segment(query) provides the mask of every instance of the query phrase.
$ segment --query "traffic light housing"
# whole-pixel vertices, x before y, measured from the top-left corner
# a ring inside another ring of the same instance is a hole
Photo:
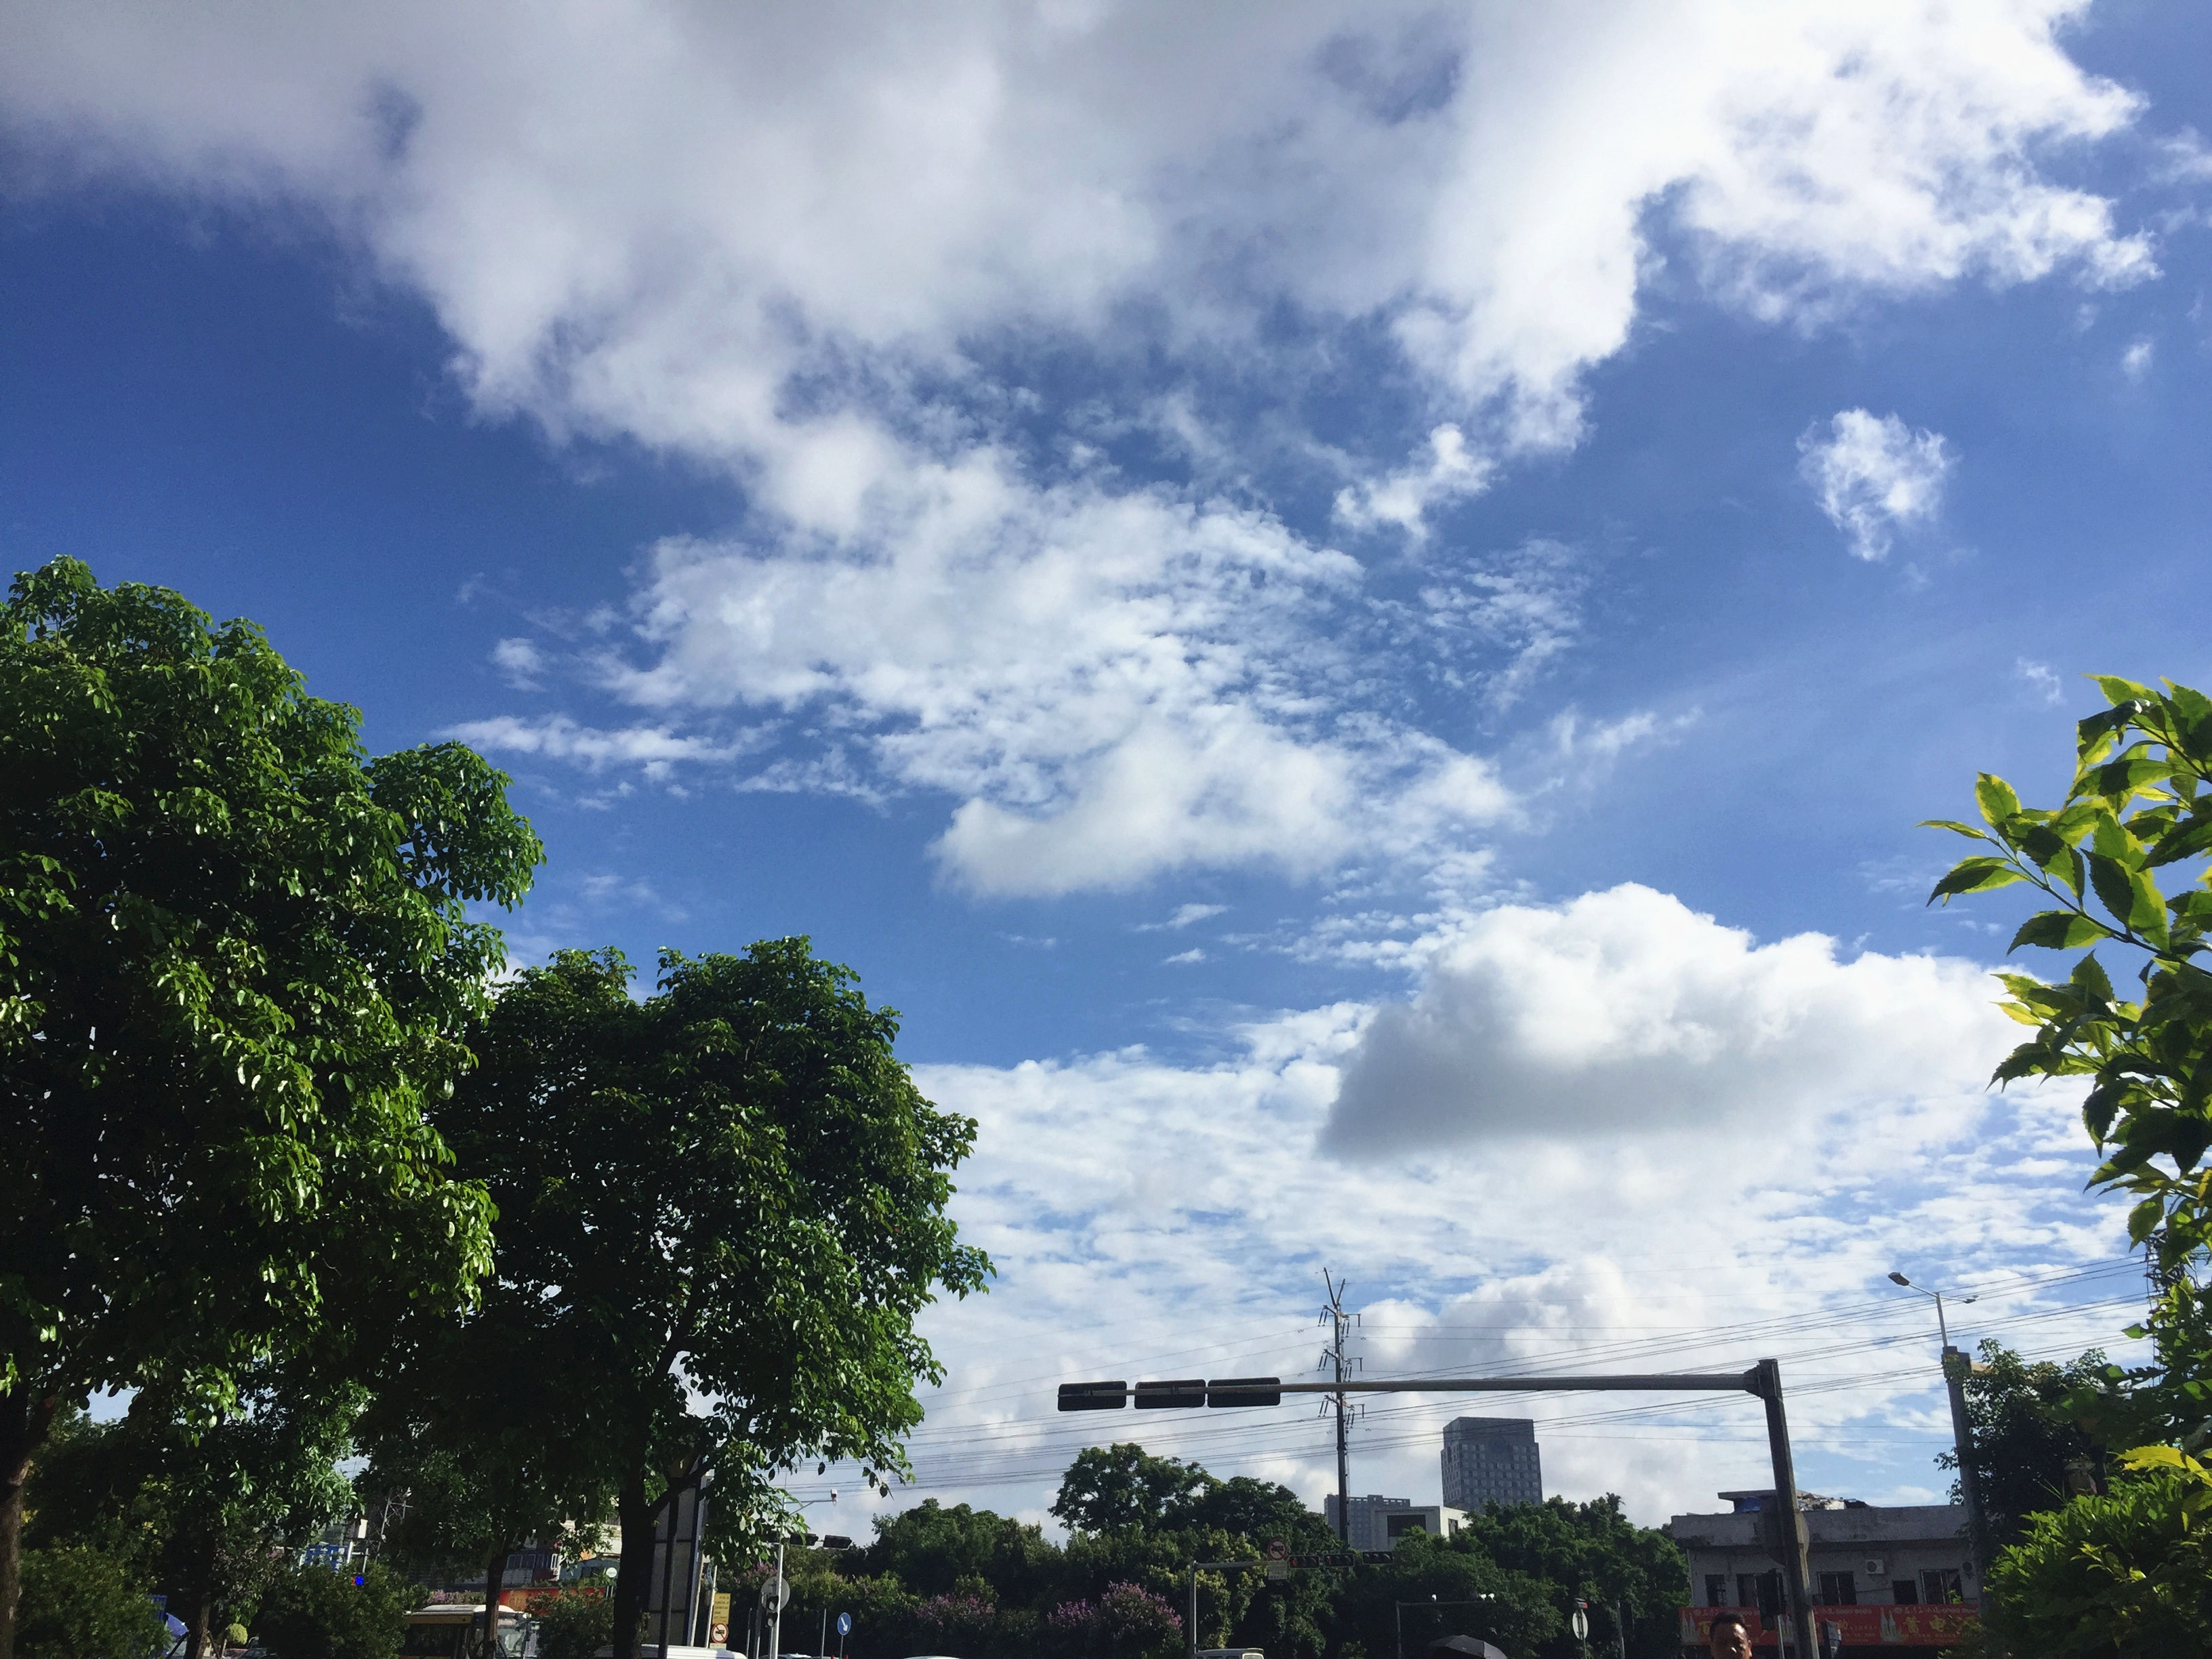
[[[1282,1398],[1279,1378],[1270,1376],[1212,1379],[1207,1385],[1205,1404],[1212,1407],[1270,1407],[1279,1406]]]
[[[1062,1412],[1082,1411],[1120,1410],[1127,1404],[1127,1385],[1125,1380],[1115,1380],[1060,1384],[1058,1390],[1058,1410]]]

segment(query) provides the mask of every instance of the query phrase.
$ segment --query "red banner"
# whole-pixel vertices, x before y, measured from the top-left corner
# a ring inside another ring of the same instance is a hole
[[[1839,1626],[1847,1646],[1902,1645],[1938,1647],[1955,1644],[1976,1622],[1974,1609],[1961,1604],[1822,1606],[1813,1609],[1815,1620]],[[1680,1640],[1686,1645],[1707,1646],[1711,1622],[1717,1614],[1732,1611],[1744,1619],[1754,1646],[1778,1646],[1779,1632],[1763,1626],[1756,1608],[1680,1607]]]

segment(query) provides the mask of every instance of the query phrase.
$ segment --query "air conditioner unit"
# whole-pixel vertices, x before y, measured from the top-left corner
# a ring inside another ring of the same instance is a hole
[[[1887,1577],[1887,1563],[1881,1559],[1869,1558],[1864,1559],[1863,1565],[1864,1575],[1869,1578],[1878,1580]]]

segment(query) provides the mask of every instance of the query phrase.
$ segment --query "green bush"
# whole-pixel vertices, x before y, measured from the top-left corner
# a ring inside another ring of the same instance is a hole
[[[64,1547],[23,1551],[15,1651],[18,1659],[143,1659],[167,1646],[166,1626],[144,1591],[115,1559],[88,1547]]]
[[[2202,1510],[2204,1486],[2182,1471],[2156,1468],[2115,1480],[2109,1495],[2076,1497],[2058,1510],[2032,1516],[2023,1541],[1997,1555],[1988,1577],[1996,1635],[2014,1651],[2058,1659],[2063,1656],[2114,1656],[2116,1659],[2165,1659],[2212,1653],[2212,1557]]]
[[[271,1581],[252,1626],[255,1634],[283,1659],[394,1659],[403,1638],[410,1586],[380,1565],[372,1563],[362,1573],[363,1583],[356,1586],[350,1577],[322,1566],[304,1566],[281,1572]]]
[[[599,1648],[611,1644],[613,1616],[611,1596],[581,1591],[569,1591],[536,1602],[533,1611],[538,1625],[538,1650],[541,1659],[591,1659]]]

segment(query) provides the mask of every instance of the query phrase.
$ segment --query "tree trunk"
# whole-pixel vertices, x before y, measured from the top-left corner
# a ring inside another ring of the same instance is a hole
[[[621,1549],[614,1597],[612,1650],[614,1659],[636,1659],[640,1632],[652,1569],[658,1512],[645,1498],[642,1474],[625,1480],[617,1498],[621,1537]]]
[[[21,1382],[0,1398],[0,1659],[13,1659],[21,1587],[21,1547],[25,1514],[25,1489],[37,1451],[44,1445],[58,1411],[61,1398],[54,1392],[33,1399],[27,1383]]]
[[[482,1659],[497,1659],[500,1601],[510,1545],[501,1540],[495,1547],[487,1566],[484,1611],[485,1628]]]
[[[193,1596],[190,1603],[190,1615],[185,1659],[203,1659],[207,1651],[213,1616],[212,1592],[202,1591]]]

